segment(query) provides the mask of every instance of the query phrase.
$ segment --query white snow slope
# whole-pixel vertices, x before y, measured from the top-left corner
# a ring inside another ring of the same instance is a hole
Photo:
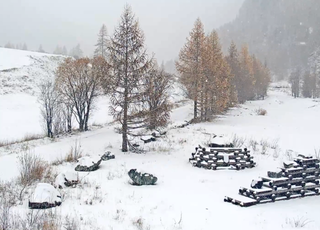
[[[320,149],[318,130],[320,130],[319,116],[320,110],[319,101],[308,99],[294,99],[284,90],[271,88],[268,99],[261,101],[249,102],[231,111],[212,122],[192,125],[182,129],[170,130],[165,138],[147,145],[148,153],[139,155],[120,153],[121,135],[115,133],[112,125],[97,130],[59,139],[53,142],[29,143],[29,148],[44,159],[50,162],[66,155],[77,140],[81,145],[83,153],[92,157],[96,157],[103,154],[105,150],[110,150],[116,155],[116,159],[101,163],[100,170],[90,173],[78,173],[83,185],[76,188],[63,190],[63,202],[57,211],[63,216],[73,216],[79,222],[83,229],[117,229],[121,230],[146,229],[157,230],[170,229],[196,230],[207,229],[293,229],[297,223],[307,222],[304,229],[319,229],[320,223],[318,212],[320,197],[312,197],[272,203],[243,208],[222,201],[225,195],[236,195],[240,186],[249,187],[252,180],[264,175],[267,171],[276,169],[284,161],[299,153],[312,155],[315,149]],[[252,150],[257,164],[256,168],[239,171],[209,171],[192,167],[187,161],[196,145],[213,141],[207,133],[214,133],[230,140],[235,133],[240,138],[245,138],[245,145]],[[17,156],[25,149],[20,145],[0,149],[0,179],[7,180],[13,179],[18,175]],[[132,168],[151,173],[158,177],[158,185],[149,187],[139,187],[130,185],[127,173]],[[187,104],[174,110],[172,116],[172,123],[180,123],[191,117],[192,103]],[[55,168],[59,172],[74,170],[76,164],[66,163]],[[262,156],[260,143],[269,142],[267,152]],[[267,109],[267,116],[258,116],[255,110],[260,108]],[[27,203],[16,208],[27,211]]]

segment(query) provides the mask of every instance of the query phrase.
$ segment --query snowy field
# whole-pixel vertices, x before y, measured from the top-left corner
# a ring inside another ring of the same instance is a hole
[[[320,221],[318,217],[320,197],[312,197],[272,203],[243,208],[222,201],[225,195],[235,196],[241,186],[248,187],[252,180],[265,175],[268,170],[273,170],[280,166],[282,162],[298,154],[313,155],[315,149],[320,149],[319,136],[320,124],[318,120],[320,112],[320,102],[310,99],[295,99],[290,96],[287,88],[274,88],[277,84],[273,84],[269,91],[269,96],[266,100],[250,102],[233,109],[211,122],[192,125],[182,129],[171,129],[164,138],[144,146],[149,151],[145,154],[125,154],[120,151],[121,135],[115,133],[114,126],[106,124],[112,120],[107,114],[108,101],[106,97],[99,99],[91,123],[101,124],[105,126],[80,134],[59,138],[53,141],[46,139],[0,148],[0,180],[10,180],[18,176],[17,158],[23,151],[31,151],[50,163],[65,156],[76,141],[80,143],[83,154],[94,157],[101,156],[107,149],[116,155],[116,159],[102,162],[100,170],[90,173],[79,173],[82,186],[61,190],[63,204],[55,210],[60,215],[74,217],[81,225],[82,229],[129,230],[173,230],[246,229],[250,230],[265,229],[295,229],[295,223],[306,221],[305,229],[320,229]],[[210,171],[193,167],[187,162],[195,146],[213,141],[209,133],[219,135],[219,141],[233,140],[235,136],[251,149],[257,163],[257,167],[240,171]],[[0,140],[21,138],[28,133],[41,133],[39,110],[35,95],[16,93],[0,95]],[[158,177],[157,186],[139,187],[130,185],[127,173],[132,168],[151,173]],[[192,117],[192,103],[186,103],[175,109],[171,115],[172,126]],[[64,163],[54,168],[58,172],[74,171],[76,164]],[[14,211],[24,212],[28,211],[26,199],[24,204],[17,206]],[[267,153],[261,154],[261,143],[268,143]],[[258,116],[256,110],[261,108],[267,111],[266,116]]]

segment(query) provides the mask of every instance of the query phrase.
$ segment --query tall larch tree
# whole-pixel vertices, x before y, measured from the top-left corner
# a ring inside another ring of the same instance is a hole
[[[194,119],[198,119],[199,115],[198,110],[202,100],[199,96],[199,92],[201,91],[201,82],[204,77],[203,72],[202,65],[203,59],[202,59],[205,46],[205,37],[204,28],[202,23],[199,18],[195,21],[194,27],[190,33],[186,43],[180,52],[178,61],[176,63],[176,69],[180,74],[180,78],[181,82],[185,87],[187,91],[188,95],[194,102]],[[204,111],[200,111],[200,113],[204,113]]]
[[[231,98],[232,103],[237,103],[238,101],[238,93],[241,89],[240,88],[240,83],[241,83],[239,75],[240,75],[240,71],[239,54],[236,46],[234,42],[232,41],[230,46],[228,50],[228,55],[226,58],[228,64],[230,68],[231,78],[231,92],[232,100]]]
[[[110,94],[111,101],[110,112],[114,119],[121,124],[122,142],[122,151],[126,153],[131,145],[128,138],[132,130],[143,127],[145,127],[145,119],[147,111],[143,106],[145,93],[143,89],[144,87],[144,78],[152,65],[152,60],[148,58],[148,56],[144,47],[144,35],[132,11],[130,6],[126,6],[120,20],[119,24],[115,29],[114,33],[110,41],[110,45],[108,48],[109,54],[109,63],[111,67],[111,81],[112,88]]]
[[[253,66],[252,59],[249,53],[248,47],[247,45],[243,45],[240,52],[240,58],[239,56],[240,64],[240,75],[237,77],[240,77],[239,82],[240,83],[239,88],[238,95],[238,99],[240,103],[243,103],[248,100],[253,100],[255,97],[254,87],[255,83],[253,73]]]
[[[96,47],[94,54],[96,56],[101,56],[105,58],[106,58],[107,52],[107,48],[109,43],[108,38],[107,29],[104,23],[100,29],[98,36],[97,44],[95,45]]]

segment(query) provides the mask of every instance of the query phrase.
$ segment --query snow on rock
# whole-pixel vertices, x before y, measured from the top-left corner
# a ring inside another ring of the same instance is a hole
[[[62,188],[66,187],[66,182],[71,182],[78,181],[79,177],[78,179],[78,174],[76,172],[70,171],[66,171],[66,172],[58,174],[58,176],[56,178],[55,182],[55,186],[58,188]]]
[[[82,166],[89,167],[93,165],[99,161],[99,159],[98,158],[94,158],[86,156],[87,157],[82,157],[78,159],[78,165]]]
[[[38,183],[36,189],[35,189],[32,197],[30,200],[30,202],[35,203],[43,203],[45,202],[53,204],[57,202],[57,203],[61,203],[61,196],[59,192],[51,185],[46,183]]]

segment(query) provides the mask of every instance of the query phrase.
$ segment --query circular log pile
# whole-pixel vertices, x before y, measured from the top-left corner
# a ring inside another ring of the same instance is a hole
[[[247,168],[252,168],[257,164],[253,160],[253,156],[251,156],[249,151],[245,148],[244,149],[234,148],[211,148],[207,149],[200,146],[195,148],[195,152],[193,153],[191,158],[189,158],[189,162],[196,167],[203,168],[211,170],[224,169],[226,168],[239,170]]]

